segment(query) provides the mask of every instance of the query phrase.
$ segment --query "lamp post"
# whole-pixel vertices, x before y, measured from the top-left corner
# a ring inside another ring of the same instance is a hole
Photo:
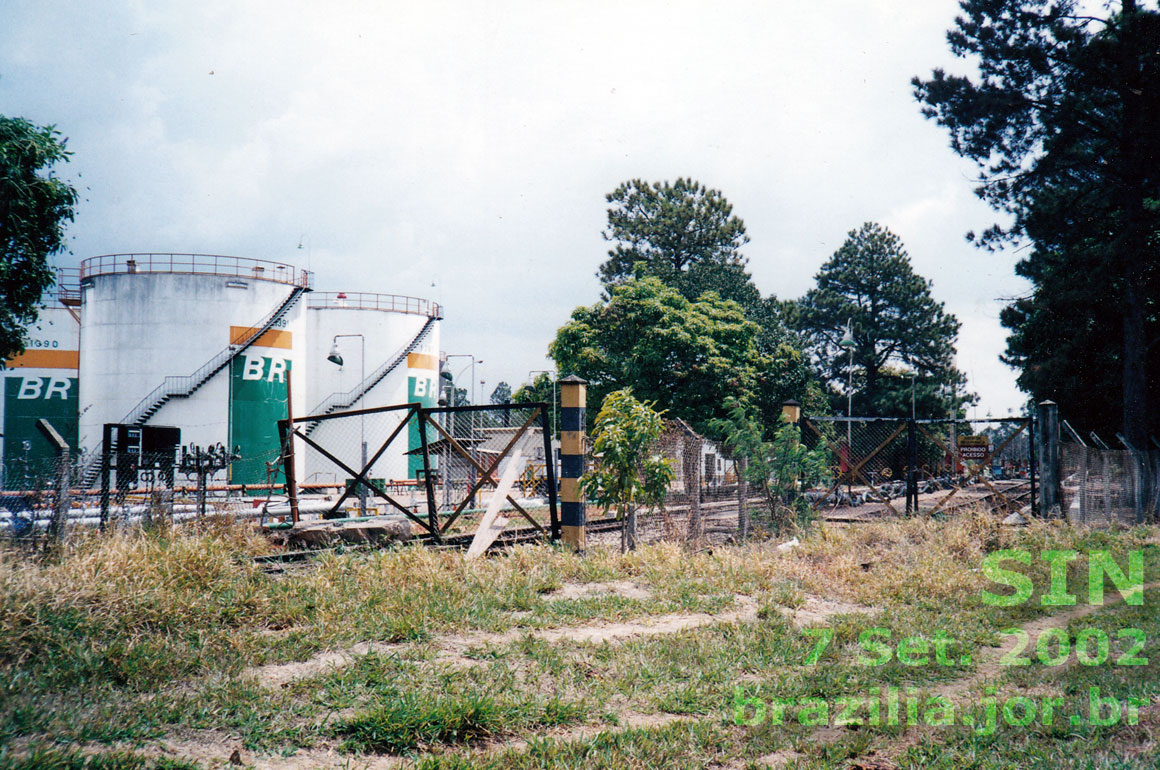
[[[851,442],[851,424],[849,420],[852,416],[852,392],[853,355],[856,347],[856,343],[852,334],[852,319],[849,319],[845,329],[844,334],[839,343],[839,347],[846,349],[849,353],[848,370],[848,378],[847,393],[848,397],[847,420],[847,448],[849,453]]]
[[[557,373],[551,370],[533,370],[528,373],[529,384],[534,384],[532,381],[532,375],[542,373],[549,375],[552,380],[552,419],[550,429],[554,437],[556,431],[557,397],[556,393],[557,381]]]
[[[848,369],[848,382],[847,387],[848,405],[846,418],[847,422],[847,443],[846,447],[847,455],[846,459],[848,476],[847,483],[849,495],[852,491],[853,469],[852,444],[852,388],[853,356],[856,344],[852,334],[852,317],[847,324],[842,338],[839,342],[839,346],[847,350],[849,354]]]
[[[911,380],[912,410],[911,418],[913,422],[916,418],[915,395],[915,385],[917,372],[913,371],[908,374]]]
[[[342,338],[360,338],[360,373],[359,388],[365,381],[365,336],[361,334],[340,334],[334,336],[327,360],[341,367],[343,366],[343,358],[338,350],[337,339]],[[367,455],[367,445],[365,439],[365,415],[360,414],[360,452],[361,460],[360,471],[366,473]],[[359,507],[360,515],[365,515],[367,492],[366,483],[359,483]]]

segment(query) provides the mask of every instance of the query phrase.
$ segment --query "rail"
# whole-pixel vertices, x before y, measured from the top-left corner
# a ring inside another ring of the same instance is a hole
[[[79,274],[80,282],[98,275],[121,274],[154,273],[211,275],[270,281],[310,289],[313,282],[313,274],[289,264],[260,259],[220,255],[165,253],[126,253],[95,256],[82,261]]]
[[[400,295],[359,292],[314,292],[307,303],[307,309],[348,309],[371,310],[422,315],[432,318],[442,318],[442,309],[438,304],[422,298]]]
[[[57,267],[55,292],[57,300],[64,306],[77,306],[81,305],[80,268]]]

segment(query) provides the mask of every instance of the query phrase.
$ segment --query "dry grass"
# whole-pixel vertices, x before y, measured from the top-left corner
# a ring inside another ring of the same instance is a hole
[[[862,629],[884,625],[900,634],[946,628],[970,650],[994,639],[995,629],[1043,613],[1037,606],[1003,609],[981,604],[982,558],[996,548],[1108,548],[1118,553],[1141,546],[1155,532],[1100,533],[1039,523],[1020,529],[1004,528],[982,513],[939,522],[919,519],[813,530],[786,553],[764,542],[691,553],[672,543],[658,543],[628,554],[600,547],[581,557],[546,546],[523,546],[468,564],[459,553],[416,548],[321,556],[311,568],[280,577],[265,574],[251,560],[269,547],[245,528],[226,527],[80,538],[54,560],[35,561],[18,554],[0,554],[0,740],[153,741],[177,724],[232,733],[256,751],[314,746],[337,724],[330,714],[347,714],[333,740],[350,740],[359,725],[409,736],[445,736],[442,714],[462,715],[470,704],[486,704],[488,735],[601,716],[613,724],[617,713],[723,714],[732,687],[739,682],[766,682],[791,692],[825,691],[868,674],[851,666],[851,647]],[[719,725],[655,731],[607,744],[608,757],[626,757],[624,750],[655,759],[681,755],[677,743],[709,762],[726,750],[755,757],[781,749],[786,736],[746,737]],[[542,637],[541,630],[682,613],[729,613],[739,593],[764,608],[752,622],[711,624],[611,645]],[[257,665],[309,658],[326,649],[347,649],[357,642],[392,642],[391,654],[358,657],[348,670],[319,673],[270,694],[244,673]],[[819,598],[882,609],[878,615],[822,618],[836,629],[834,649],[813,669],[796,664],[811,648],[778,608],[808,607]],[[431,651],[437,636],[507,631],[504,643],[478,650],[453,667]],[[935,684],[965,672],[912,670],[896,666],[868,672],[887,681]],[[552,595],[563,586],[631,581],[639,596],[581,592],[570,599]],[[557,746],[548,755],[580,766],[591,758],[586,748]],[[408,693],[419,717],[382,710],[382,704]],[[533,766],[536,742],[495,767]],[[1037,586],[1046,585],[1046,566],[1032,564]]]

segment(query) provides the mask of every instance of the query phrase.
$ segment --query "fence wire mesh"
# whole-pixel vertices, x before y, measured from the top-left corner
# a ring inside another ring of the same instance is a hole
[[[1155,521],[1160,513],[1160,451],[1137,451],[1095,448],[1065,442],[1060,444],[1062,507],[1070,522],[1101,526],[1120,525],[1129,526],[1139,523]]]
[[[641,506],[637,508],[635,542],[639,544],[664,541],[685,544],[699,544],[706,541],[721,541],[738,537],[739,526],[737,495],[738,489],[735,463],[720,446],[699,434],[682,420],[665,419],[663,432],[649,448],[649,454],[666,460],[674,473],[661,505],[652,508]],[[601,528],[614,513],[590,507],[589,520]],[[587,462],[592,467],[594,457]]]

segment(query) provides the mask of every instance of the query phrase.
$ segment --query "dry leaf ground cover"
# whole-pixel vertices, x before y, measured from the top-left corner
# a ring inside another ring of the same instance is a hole
[[[1143,606],[1119,603],[1109,582],[1106,606],[1087,607],[1087,554],[1106,550],[1122,565],[1133,550],[1144,552],[1146,583],[1160,578],[1152,528],[1109,533],[1045,524],[1011,530],[982,514],[942,521],[914,520],[812,530],[788,553],[762,542],[695,553],[661,543],[627,555],[601,548],[580,557],[549,546],[523,546],[469,564],[460,554],[413,547],[322,556],[309,568],[282,575],[266,574],[251,559],[269,546],[243,528],[153,532],[78,539],[51,560],[8,552],[0,561],[0,768],[389,767],[443,768],[848,767],[1156,767],[1160,654],[1156,591],[1146,591]],[[921,723],[841,725],[787,708],[780,723],[772,715],[779,700],[793,704],[880,692],[888,687],[923,701],[939,693],[984,725],[988,699],[1000,704],[995,730]],[[1019,569],[1033,578],[1036,594],[1019,606],[999,607],[982,602],[983,589],[1001,591],[982,571],[984,556],[1001,548],[1078,551],[1068,570],[1076,607],[1042,607],[1038,599],[1049,583],[1049,565],[1037,558]],[[1058,714],[1079,714],[1093,689],[1142,704],[1137,724],[1004,723],[1001,706],[1012,698],[1055,699]],[[945,661],[908,666],[896,658],[865,666],[867,632],[894,650],[905,637],[947,637]],[[1030,638],[1027,665],[996,665],[1013,636],[1001,630],[1063,628],[1041,652]],[[1086,665],[1059,653],[1060,634],[1072,641],[1086,630],[1085,639],[1109,639],[1105,663]],[[757,721],[754,703],[770,704],[765,720]],[[1126,656],[1142,665],[1115,665]]]

